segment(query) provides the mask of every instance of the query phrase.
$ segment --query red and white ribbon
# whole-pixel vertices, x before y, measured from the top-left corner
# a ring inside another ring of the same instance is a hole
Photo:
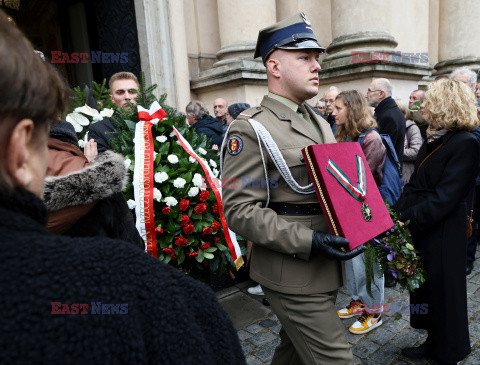
[[[179,132],[174,126],[173,129],[183,149],[199,163],[205,173],[205,176],[216,197],[219,210],[220,219],[224,232],[225,238],[229,248],[237,270],[241,267],[244,263],[240,248],[237,241],[235,233],[229,229],[224,215],[221,194],[221,189],[217,188],[221,186],[218,180],[214,175],[206,161],[199,157],[189,143]]]
[[[167,114],[161,107],[157,101],[155,101],[150,107],[148,110],[140,106],[137,106],[139,120],[142,121],[153,121],[151,120],[156,119],[163,120],[167,115]]]
[[[167,115],[157,102],[154,102],[149,110],[137,105],[138,111],[139,121],[136,125],[135,134],[135,161],[133,185],[134,189],[134,195],[136,204],[135,208],[136,212],[136,227],[145,244],[146,251],[156,259],[157,255],[156,234],[155,229],[153,196],[154,186],[154,149],[153,138],[151,129],[153,125],[151,120],[165,118]]]

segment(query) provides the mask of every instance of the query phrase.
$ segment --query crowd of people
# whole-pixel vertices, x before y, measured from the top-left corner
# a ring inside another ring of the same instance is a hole
[[[331,234],[306,169],[301,150],[311,144],[359,142],[377,187],[382,185],[388,156],[384,138],[391,142],[404,190],[392,203],[402,222],[408,221],[415,247],[421,252],[427,274],[426,284],[410,295],[411,303],[428,304],[428,313],[411,313],[411,327],[426,329],[429,337],[421,346],[401,349],[406,358],[432,358],[436,364],[453,364],[470,354],[465,277],[472,272],[478,237],[480,169],[480,84],[474,71],[462,68],[432,81],[426,90],[413,89],[408,101],[393,98],[393,84],[388,78],[373,79],[366,90],[342,90],[332,85],[314,107],[305,102],[319,94],[319,55],[326,50],[320,46],[303,12],[260,30],[254,56],[260,57],[266,69],[268,92],[258,107],[215,98],[212,117],[203,101],[193,100],[185,107],[187,125],[210,138],[210,148],[219,150],[223,162],[222,177],[239,178],[278,179],[277,189],[225,186],[222,197],[226,219],[230,229],[251,242],[250,277],[259,284],[248,292],[264,296],[283,326],[272,364],[353,364],[353,357],[341,319],[359,317],[348,329],[353,334],[365,334],[382,325],[382,313],[369,310],[384,303],[384,286],[393,286],[392,277],[385,276],[376,264],[372,293],[368,295],[363,245],[348,251],[349,240]],[[241,364],[245,362],[235,329],[209,288],[143,253],[144,245],[121,192],[125,188],[127,172],[122,156],[110,150],[118,128],[109,117],[91,125],[82,152],[72,125],[59,119],[66,107],[66,85],[56,71],[36,54],[24,35],[0,12],[0,85],[10,90],[2,95],[0,107],[0,217],[0,267],[2,271],[0,290],[5,317],[0,322],[0,348],[4,362],[132,362],[216,364]],[[121,71],[110,78],[111,99],[117,108],[136,106],[139,84],[135,74]],[[65,314],[94,302],[128,307],[128,315],[72,317]],[[345,308],[335,308],[338,289],[345,284],[352,300]],[[54,316],[54,303],[60,304],[64,314]]]

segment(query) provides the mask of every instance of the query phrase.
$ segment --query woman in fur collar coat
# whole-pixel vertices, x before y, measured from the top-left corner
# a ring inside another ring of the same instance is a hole
[[[74,128],[71,124],[63,121],[57,121],[52,128],[48,142],[49,152],[49,162],[44,189],[44,201],[49,211],[47,227],[54,233],[67,235],[88,237],[99,236],[122,239],[144,249],[144,243],[136,230],[133,217],[122,194],[127,182],[127,173],[122,156],[111,151],[107,151],[95,157],[88,159],[79,148]]]

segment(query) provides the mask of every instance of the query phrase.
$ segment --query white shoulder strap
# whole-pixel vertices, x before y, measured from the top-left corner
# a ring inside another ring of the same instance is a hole
[[[268,131],[261,123],[251,118],[248,121],[254,130],[256,134],[259,145],[262,161],[264,167],[267,190],[267,200],[266,207],[269,204],[270,196],[266,163],[263,153],[261,142],[262,141],[277,169],[290,188],[296,192],[302,194],[311,194],[315,193],[312,183],[306,186],[299,185],[293,177],[277,145]],[[223,153],[227,138],[225,138],[222,144],[220,156],[220,169],[223,170]],[[230,128],[233,123],[227,128],[226,135],[227,135]]]

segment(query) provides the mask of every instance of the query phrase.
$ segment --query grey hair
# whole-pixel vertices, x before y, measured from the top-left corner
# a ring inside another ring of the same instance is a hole
[[[187,116],[195,118],[197,120],[199,120],[208,115],[209,115],[209,112],[203,102],[195,100],[192,101],[187,104],[186,108],[186,112]]]
[[[469,79],[469,83],[472,85],[476,85],[477,81],[477,74],[470,69],[466,67],[461,67],[463,68],[458,68],[452,71],[449,77],[451,79],[453,79],[454,76],[460,74],[467,74]]]
[[[391,84],[388,79],[382,78],[375,80],[375,84],[377,89],[384,91],[386,96],[388,97],[392,95],[392,88]]]
[[[331,86],[329,89],[329,91],[338,91],[340,94],[341,90],[335,86]]]

